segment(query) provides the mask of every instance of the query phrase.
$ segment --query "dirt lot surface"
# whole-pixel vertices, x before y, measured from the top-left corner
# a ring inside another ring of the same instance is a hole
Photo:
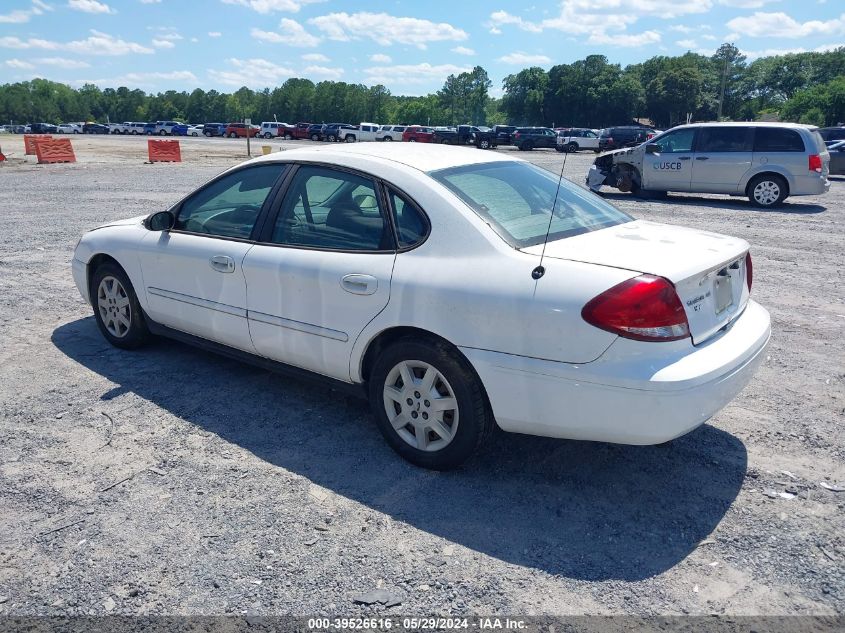
[[[11,157],[0,173],[0,614],[438,614],[556,614],[605,613],[664,614],[835,614],[845,605],[845,492],[828,491],[820,482],[845,485],[845,279],[845,181],[835,181],[826,196],[790,199],[779,211],[756,211],[747,201],[720,196],[672,196],[666,201],[641,201],[619,193],[607,197],[633,216],[739,235],[754,245],[754,297],[772,312],[774,335],[765,363],[749,387],[707,425],[663,447],[629,447],[499,434],[482,456],[455,473],[426,472],[401,461],[383,442],[365,403],[310,382],[299,382],[165,340],[134,353],[109,348],[72,283],[69,260],[80,234],[102,222],[163,209],[245,154],[245,141],[183,139],[183,163],[147,165],[145,138],[75,138],[78,164],[41,166],[23,158],[22,137],[0,136],[0,145]],[[391,591],[403,604],[395,608],[353,605],[354,596],[378,587]],[[594,155],[569,155],[564,174],[580,184]],[[563,155],[545,150],[526,154],[502,149],[559,171]],[[298,144],[273,142],[273,150]]]

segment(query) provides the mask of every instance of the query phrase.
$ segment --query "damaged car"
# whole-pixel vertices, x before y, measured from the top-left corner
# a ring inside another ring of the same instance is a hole
[[[645,197],[660,197],[669,192],[716,193],[747,197],[757,207],[776,207],[789,196],[816,195],[829,191],[829,153],[821,136],[814,126],[785,123],[706,123],[679,126],[635,147],[608,152],[596,158],[587,175],[586,184],[596,193],[604,185]]]

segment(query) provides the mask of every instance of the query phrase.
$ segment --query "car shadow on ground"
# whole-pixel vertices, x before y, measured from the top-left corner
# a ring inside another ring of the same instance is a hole
[[[247,450],[266,462],[303,476],[321,486],[424,531],[507,562],[581,580],[639,580],[657,575],[679,563],[716,528],[738,493],[745,475],[747,459],[745,447],[737,438],[708,424],[666,446],[632,447],[498,433],[482,454],[459,470],[446,473],[429,472],[407,464],[390,450],[377,430],[365,402],[306,380],[295,380],[174,342],[158,342],[134,353],[113,349],[104,341],[91,317],[57,327],[51,342],[68,357],[117,385],[101,396],[104,401],[131,392],[184,420]]]
[[[824,213],[827,209],[824,205],[797,202],[787,199],[781,206],[774,208],[763,208],[752,205],[750,201],[744,198],[735,197],[725,198],[714,198],[685,194],[671,194],[663,198],[638,198],[628,193],[601,191],[600,196],[608,200],[615,201],[634,201],[666,205],[685,205],[724,209],[733,209],[745,211],[768,213],[813,214]]]

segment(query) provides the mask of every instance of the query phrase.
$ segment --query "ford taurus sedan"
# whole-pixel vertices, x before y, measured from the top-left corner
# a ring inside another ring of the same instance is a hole
[[[102,226],[85,234],[74,251],[73,276],[84,299],[92,304],[99,329],[110,344],[136,349],[154,335],[168,336],[284,371],[308,372],[368,395],[380,430],[392,448],[414,464],[435,469],[454,468],[472,455],[494,429],[545,436],[633,444],[660,444],[693,430],[719,411],[747,384],[764,355],[770,335],[770,315],[751,298],[752,262],[746,241],[708,232],[635,220],[592,193],[525,161],[470,149],[419,144],[343,144],[276,153],[243,163],[216,177],[167,210]]]

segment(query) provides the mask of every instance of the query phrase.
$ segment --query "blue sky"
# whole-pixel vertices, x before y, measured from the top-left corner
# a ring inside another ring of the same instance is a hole
[[[688,50],[709,54],[723,41],[732,41],[750,57],[789,51],[824,50],[845,44],[845,2],[841,0],[565,0],[538,2],[514,0],[466,1],[281,0],[0,0],[0,84],[40,76],[77,86],[90,81],[103,87],[124,85],[151,91],[200,88],[230,91],[244,85],[256,88],[279,85],[292,76],[386,85],[395,94],[424,94],[439,89],[447,75],[481,65],[489,72],[497,96],[504,76],[532,64],[547,68],[598,52],[623,65],[640,61],[657,54],[680,54]]]

